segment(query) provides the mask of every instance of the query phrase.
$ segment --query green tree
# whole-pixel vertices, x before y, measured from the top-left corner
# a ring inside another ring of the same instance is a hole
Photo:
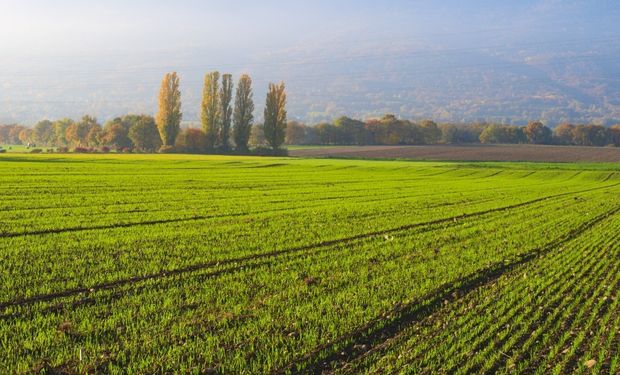
[[[159,109],[156,118],[157,129],[158,128],[162,143],[164,147],[169,147],[173,146],[180,128],[180,123],[182,118],[181,107],[180,80],[176,72],[165,74],[161,87],[159,97]]]
[[[220,132],[220,123],[221,113],[219,93],[219,85],[220,73],[215,71],[205,75],[201,108],[201,116],[202,128],[206,138],[206,145],[207,149],[212,150],[218,145]]]
[[[186,153],[195,154],[203,153],[206,148],[206,137],[203,131],[199,129],[189,128],[180,132],[177,138],[175,145],[177,151]]]
[[[305,143],[306,130],[306,126],[296,121],[289,121],[287,125],[285,137],[285,143],[288,145],[300,145]]]
[[[267,140],[266,142],[264,131],[263,124],[257,124],[257,125],[251,127],[251,133],[249,138],[249,142],[252,146],[257,147],[266,146],[267,144]]]
[[[128,135],[130,124],[123,118],[119,117],[107,122],[104,127],[102,137],[102,143],[118,150],[125,148],[132,148],[132,142]]]
[[[21,144],[29,144],[33,142],[33,129],[27,128],[22,128],[20,132],[19,133],[18,137]]]
[[[545,144],[550,143],[552,133],[550,129],[538,121],[532,121],[525,127],[524,132],[528,139],[530,143],[535,144]]]
[[[284,141],[287,122],[286,101],[285,84],[282,82],[278,84],[270,83],[266,101],[266,105],[264,111],[264,127],[263,129],[267,143],[274,150],[278,150]]]
[[[503,126],[493,124],[486,127],[482,132],[479,137],[480,142],[484,144],[492,144],[509,143],[508,141],[509,135],[508,135],[505,127]]]
[[[222,85],[220,91],[220,115],[221,113],[220,144],[223,151],[228,151],[230,147],[230,139],[232,116],[232,95],[233,89],[232,74],[224,74],[222,77]]]
[[[95,147],[99,146],[102,142],[102,138],[103,134],[102,127],[97,123],[95,123],[90,126],[86,139],[86,144],[90,147]]]
[[[341,144],[345,144],[349,145],[352,144],[361,145],[365,143],[365,126],[363,122],[358,120],[343,116],[335,120],[334,123],[335,128],[341,133],[337,135],[337,142]]]
[[[561,124],[554,128],[553,135],[554,143],[562,145],[570,145],[574,143],[574,132],[575,126],[571,124],[565,123]]]
[[[100,126],[95,118],[87,115],[84,115],[79,123],[74,123],[68,126],[65,133],[67,141],[74,146],[85,147],[89,145],[89,135],[92,129]]]
[[[252,87],[252,79],[247,75],[242,75],[239,80],[236,91],[235,105],[234,109],[233,118],[234,125],[233,132],[234,141],[237,149],[243,151],[247,151],[252,128],[254,107]]]
[[[441,130],[439,128],[435,122],[428,120],[424,120],[421,124],[421,130],[423,135],[424,143],[427,144],[434,144],[438,143],[441,138],[442,134]]]
[[[51,146],[55,144],[55,137],[54,126],[52,122],[48,120],[44,120],[39,122],[34,126],[33,133],[33,139],[35,143],[42,145]]]
[[[616,146],[620,146],[620,125],[614,125],[608,128],[609,138],[610,142]]]
[[[451,144],[458,143],[458,131],[457,127],[451,124],[440,124],[439,127],[441,134],[440,143],[445,144]]]
[[[64,119],[58,120],[53,123],[54,127],[55,143],[56,146],[68,146],[69,143],[66,137],[66,132],[68,127],[75,122],[71,119],[66,118]]]
[[[18,125],[12,125],[8,133],[8,141],[7,143],[12,144],[19,145],[17,144],[22,144],[22,140],[20,138],[20,134],[25,128],[24,126]]]
[[[139,151],[148,152],[155,152],[161,145],[161,141],[154,118],[150,116],[140,116],[140,118],[129,127],[128,137],[133,143],[133,144]]]

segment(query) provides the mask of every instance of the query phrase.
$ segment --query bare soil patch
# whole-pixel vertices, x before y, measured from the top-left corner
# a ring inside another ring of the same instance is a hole
[[[430,160],[459,161],[520,161],[543,162],[620,162],[620,148],[608,147],[553,146],[543,145],[434,145],[432,146],[337,146],[321,148],[290,150],[289,155],[299,157],[316,157],[371,158]]]

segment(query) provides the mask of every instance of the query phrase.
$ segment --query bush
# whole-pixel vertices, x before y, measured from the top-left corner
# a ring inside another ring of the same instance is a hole
[[[176,153],[176,148],[173,146],[161,146],[158,152],[161,153]]]
[[[110,147],[106,146],[102,146],[104,147],[101,147],[101,152],[104,153],[109,153],[111,151]]]
[[[7,151],[8,150],[2,149],[0,149],[0,153],[6,153]]]
[[[32,153],[42,153],[43,151],[42,149],[36,148],[34,149],[33,149],[29,152]]]
[[[251,151],[252,156],[253,155],[260,156],[288,156],[288,150],[286,149],[278,149],[274,150],[270,148],[264,147],[258,147]]]
[[[57,149],[59,153],[67,153],[69,152],[69,148],[67,147],[58,147]]]
[[[125,153],[132,153],[133,149],[132,151],[132,148],[128,147],[125,147],[121,149],[120,152]]]
[[[88,153],[90,150],[88,148],[82,147],[76,147],[74,150],[75,153]]]
[[[53,153],[56,151],[52,148],[49,148],[45,151],[48,153]]]

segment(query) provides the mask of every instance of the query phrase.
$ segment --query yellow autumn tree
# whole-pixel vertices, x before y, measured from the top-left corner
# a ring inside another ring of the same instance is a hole
[[[284,82],[277,84],[270,83],[266,100],[266,104],[264,112],[264,122],[263,131],[268,144],[274,150],[278,150],[284,141],[287,124],[286,98],[285,87]]]
[[[205,75],[201,108],[201,116],[202,128],[206,138],[206,146],[208,150],[214,150],[219,140],[220,122],[220,113],[221,113],[219,93],[219,86],[220,72],[214,71]]]
[[[159,108],[156,118],[156,122],[162,143],[162,149],[168,149],[174,146],[175,141],[180,129],[180,123],[182,118],[181,107],[180,81],[176,71],[165,75],[161,85],[159,97]]]

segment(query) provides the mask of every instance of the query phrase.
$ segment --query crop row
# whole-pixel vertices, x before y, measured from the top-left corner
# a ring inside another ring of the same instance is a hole
[[[545,244],[551,238],[561,235],[575,226],[579,213],[556,218],[540,215],[542,211],[524,210],[519,212],[499,213],[461,222],[444,236],[437,235],[447,228],[441,224],[433,231],[406,231],[392,236],[360,239],[356,243],[335,245],[316,251],[284,257],[275,262],[248,264],[246,269],[213,277],[205,272],[160,280],[150,280],[140,288],[122,288],[123,292],[107,300],[118,291],[108,290],[94,293],[91,302],[64,309],[46,309],[49,303],[41,303],[26,310],[15,308],[15,315],[2,321],[3,341],[13,357],[22,359],[21,364],[8,363],[9,368],[32,365],[28,358],[53,358],[52,363],[76,365],[76,348],[82,348],[82,355],[87,358],[82,368],[107,366],[111,369],[134,365],[136,371],[193,370],[206,363],[225,372],[246,369],[253,371],[275,370],[297,361],[301,353],[311,353],[319,347],[379,317],[387,319],[394,306],[409,303],[467,275],[478,273],[493,263],[506,261]],[[34,342],[26,336],[34,328],[42,334],[41,342]],[[541,229],[545,235],[536,234]]]
[[[620,284],[619,243],[620,216],[615,215],[585,234],[532,262],[507,273],[496,282],[478,290],[403,330],[399,335],[369,350],[354,361],[344,364],[338,372],[411,372],[490,373],[505,372],[568,373],[592,367],[596,372],[617,373],[620,353],[614,343],[620,333],[617,316],[620,312],[618,288]]]

